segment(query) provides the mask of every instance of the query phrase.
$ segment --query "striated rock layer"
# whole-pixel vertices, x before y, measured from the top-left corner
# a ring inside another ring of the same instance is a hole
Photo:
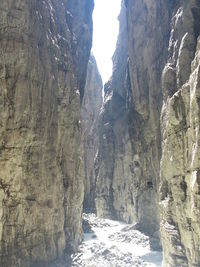
[[[95,166],[94,164],[96,156],[98,152],[99,145],[98,122],[99,117],[100,109],[102,105],[102,80],[97,67],[95,58],[92,54],[88,64],[87,77],[85,87],[83,100],[81,110],[82,136],[83,134],[84,159],[84,172],[85,176],[84,183],[84,200],[83,207],[85,211],[93,211],[94,213],[95,207],[95,202],[94,204],[96,183],[95,178]]]
[[[93,0],[46,0],[42,1],[38,0],[29,1],[21,0],[1,0],[0,5],[0,267],[18,267],[43,266],[62,255],[65,249],[74,251],[82,237],[81,218],[83,194],[83,170],[81,161],[80,140],[80,99],[83,95],[87,66],[91,45]]]

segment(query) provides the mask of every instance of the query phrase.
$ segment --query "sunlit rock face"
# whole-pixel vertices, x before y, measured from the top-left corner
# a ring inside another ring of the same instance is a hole
[[[87,73],[87,77],[85,87],[83,100],[81,108],[81,117],[83,141],[84,153],[84,171],[85,176],[84,181],[84,200],[83,207],[85,211],[95,211],[95,202],[94,204],[96,183],[95,176],[95,167],[94,163],[98,152],[99,146],[98,121],[101,105],[102,107],[102,80],[98,70],[94,56],[91,55],[88,65]]]
[[[83,95],[88,60],[91,46],[93,0],[46,0],[42,1],[38,0],[29,1],[21,0],[0,0],[0,7],[0,146],[0,267],[14,267],[45,266],[51,261],[62,255],[65,249],[70,250],[75,250],[81,238],[81,217],[83,194],[83,170],[80,155],[80,99]]]
[[[195,267],[200,266],[200,255],[199,251],[200,243],[200,167],[199,130],[200,106],[199,107],[200,94],[200,1],[178,1],[171,18],[171,31],[168,52],[168,60],[163,71],[163,77],[162,75],[164,101],[161,118],[162,126],[162,148],[161,171],[161,184],[160,188],[161,198],[161,231],[164,254],[164,261],[163,266],[176,267],[174,266]]]

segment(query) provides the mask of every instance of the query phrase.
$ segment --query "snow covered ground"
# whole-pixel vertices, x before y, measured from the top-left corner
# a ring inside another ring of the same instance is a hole
[[[69,267],[161,267],[162,261],[162,252],[150,251],[149,238],[140,232],[133,229],[133,225],[129,225],[119,222],[106,219],[97,218],[94,214],[84,214],[83,218],[84,240],[79,248],[79,252],[72,255],[67,261],[64,266]],[[57,265],[54,267],[61,266],[62,265]]]

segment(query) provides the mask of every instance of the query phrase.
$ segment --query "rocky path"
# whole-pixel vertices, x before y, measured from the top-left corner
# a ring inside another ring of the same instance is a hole
[[[72,255],[63,266],[70,267],[160,267],[162,260],[162,252],[150,251],[149,238],[138,231],[133,229],[133,225],[129,225],[110,220],[97,218],[94,214],[84,214],[83,220],[84,240],[79,249],[78,253]],[[59,267],[62,265],[55,265],[55,267]]]

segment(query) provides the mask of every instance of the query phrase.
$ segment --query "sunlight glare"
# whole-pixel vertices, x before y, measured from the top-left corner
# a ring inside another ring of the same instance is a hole
[[[108,81],[112,74],[112,56],[115,50],[116,43],[119,30],[119,23],[117,18],[119,14],[121,5],[121,0],[95,0],[95,6],[93,14],[93,43],[92,52],[96,59],[100,74],[101,74],[103,82],[104,83]]]

